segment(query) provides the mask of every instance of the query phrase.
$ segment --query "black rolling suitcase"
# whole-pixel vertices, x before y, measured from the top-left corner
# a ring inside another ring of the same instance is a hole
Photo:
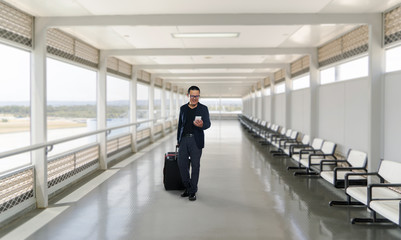
[[[167,152],[165,155],[164,159],[163,180],[164,186],[166,190],[181,190],[185,189],[185,188],[182,182],[181,176],[179,170],[178,163],[177,159],[178,153],[177,151],[178,147],[176,147],[176,152]]]

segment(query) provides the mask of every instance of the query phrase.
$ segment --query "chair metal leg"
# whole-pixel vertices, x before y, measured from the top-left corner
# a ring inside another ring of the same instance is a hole
[[[364,204],[360,202],[350,201],[338,201],[334,200],[329,202],[329,206],[365,206]]]

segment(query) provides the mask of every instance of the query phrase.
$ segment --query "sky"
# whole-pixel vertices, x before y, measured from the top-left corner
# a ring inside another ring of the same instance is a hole
[[[96,101],[96,92],[97,72],[92,70],[56,60],[52,58],[47,58],[47,102],[58,101],[78,101],[87,102]],[[2,44],[0,44],[0,102],[30,102],[30,52]],[[107,101],[122,101],[129,100],[129,81],[124,79],[108,75],[107,78]],[[149,92],[149,87],[143,84],[137,83],[137,100],[148,100]],[[155,98],[161,98],[161,91],[155,90]],[[181,95],[180,102],[187,101],[186,96],[183,100]]]

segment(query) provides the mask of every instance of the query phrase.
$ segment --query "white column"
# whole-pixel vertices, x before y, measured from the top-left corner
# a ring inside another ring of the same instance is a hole
[[[317,47],[310,55],[310,93],[308,101],[308,103],[310,107],[310,114],[308,119],[309,121],[309,131],[306,131],[306,133],[309,133],[311,141],[312,142],[314,138],[318,137],[319,125],[319,111],[318,113],[319,105],[319,88],[320,78],[318,66],[318,52]]]
[[[106,112],[107,102],[107,57],[100,50],[99,65],[99,70],[97,88],[97,129],[105,129],[107,126]],[[100,146],[99,156],[100,168],[104,170],[107,169],[107,137],[106,133],[100,133],[98,136],[98,142]]]
[[[155,77],[153,76],[151,76],[151,80],[149,90],[149,119],[154,119],[154,87]],[[154,121],[151,121],[150,124],[150,129],[151,133],[150,136],[150,140],[153,144],[154,140]]]
[[[161,97],[161,118],[163,119],[162,122],[162,135],[164,136],[166,135],[165,131],[166,115],[166,90],[165,86],[166,84],[164,80],[163,80],[162,84]]]
[[[170,111],[169,115],[170,119],[173,118],[174,118],[174,116],[175,107],[174,100],[173,87],[171,84],[170,88],[171,86],[170,91]]]
[[[271,96],[271,103],[270,101],[271,106],[270,119],[272,124],[277,124],[276,120],[275,111],[275,83],[274,74],[271,74],[270,77]]]
[[[130,89],[130,121],[131,123],[136,122],[137,122],[137,70],[134,69],[134,66],[132,69],[132,78],[129,85]],[[131,135],[131,139],[132,143],[131,148],[132,152],[137,152],[137,148],[136,133],[137,126],[133,125],[130,129]]]
[[[265,90],[264,81],[263,79],[261,82],[262,89],[261,87],[261,119],[265,121],[267,121],[266,116],[266,98],[264,94]]]
[[[384,85],[383,77],[385,70],[385,51],[382,47],[382,35],[383,31],[382,18],[381,14],[376,14],[374,21],[369,27],[369,87],[370,93],[368,98],[370,108],[369,111],[369,127],[368,131],[369,135],[368,152],[368,171],[377,171],[379,163],[384,154],[384,118],[383,106],[384,102],[383,97]]]
[[[31,135],[31,144],[38,144],[47,142],[47,116],[46,107],[47,103],[46,68],[46,35],[47,29],[41,18],[35,18],[34,37],[34,46],[31,57]],[[47,181],[48,177],[46,149],[39,149],[31,152],[31,156],[32,162],[35,168],[35,191],[37,204],[37,208],[46,208],[48,205],[48,192]]]
[[[290,64],[286,64],[285,69],[285,126],[287,129],[292,128],[291,123],[291,100],[292,90],[291,71]]]
[[[177,89],[175,101],[175,110],[174,114],[175,118],[178,118],[179,110],[179,109],[181,105],[179,103],[179,99],[178,86]]]
[[[251,95],[252,109],[252,114],[250,114],[254,117],[258,117],[256,115],[256,92],[254,90],[255,87],[253,87]]]

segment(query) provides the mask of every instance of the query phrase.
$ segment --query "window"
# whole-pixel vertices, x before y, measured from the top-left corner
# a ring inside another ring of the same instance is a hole
[[[218,115],[237,114],[242,113],[242,99],[240,98],[203,98],[201,102],[207,106],[209,110],[210,115]]]
[[[142,84],[138,83],[137,86],[137,121],[141,121],[148,120],[149,118],[149,86]],[[149,123],[147,123],[143,124],[137,125],[137,129],[141,129],[145,128],[149,126]]]
[[[129,108],[129,81],[124,79],[107,75],[107,110],[106,114],[107,122],[107,127],[112,127],[127,124],[129,123],[129,117],[130,113]],[[112,130],[108,136],[108,139],[118,135],[129,133],[129,128],[119,128],[121,129]]]
[[[271,87],[267,87],[269,88],[265,88],[263,91],[263,95],[266,96],[270,96],[271,94]]]
[[[161,89],[156,87],[154,89],[154,119],[158,119],[159,122],[161,119]]]
[[[323,84],[327,84],[335,81],[335,68],[333,67],[326,69],[320,71],[320,82],[323,86]]]
[[[339,65],[338,68],[338,81],[342,81],[352,79],[369,76],[368,75],[368,58],[367,56]]]
[[[352,61],[347,62],[321,71],[320,74],[320,84],[326,84],[331,83],[337,81],[342,81],[347,80],[364,77],[368,76],[368,68],[369,64],[368,61],[368,56],[365,56]]]
[[[97,72],[49,58],[47,60],[47,116],[48,138],[49,141],[76,135],[96,130],[96,94]],[[52,156],[96,141],[96,136],[91,136],[56,145],[49,155]]]
[[[179,112],[180,104],[179,106],[178,100],[178,96],[176,92],[173,92],[173,105],[175,108],[173,111],[174,115],[173,113],[174,117],[178,116]]]
[[[401,46],[400,46],[386,50],[386,72],[398,71],[401,70]]]
[[[285,82],[282,82],[275,85],[275,93],[277,94],[284,93],[285,91]]]
[[[30,52],[0,44],[0,152],[3,152],[30,145]],[[31,163],[30,152],[0,159],[0,172],[4,172]]]
[[[306,88],[310,87],[310,78],[309,73],[308,75],[298,78],[293,79],[292,82],[292,86],[293,90],[297,90]]]
[[[165,113],[166,117],[170,117],[171,114],[170,113],[171,110],[170,109],[171,105],[170,104],[171,91],[165,90],[165,107],[166,105]]]

